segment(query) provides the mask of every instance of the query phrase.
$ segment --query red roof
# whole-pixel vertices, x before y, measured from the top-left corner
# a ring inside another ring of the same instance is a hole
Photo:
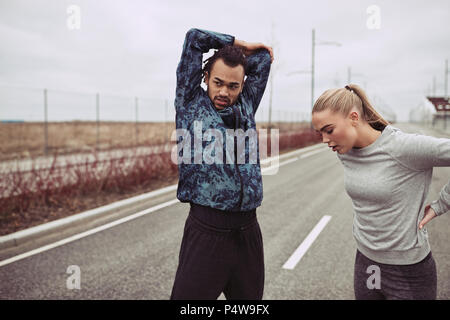
[[[433,104],[436,109],[437,112],[441,112],[446,110],[449,111],[450,109],[450,98],[445,99],[444,97],[427,97],[428,100]]]

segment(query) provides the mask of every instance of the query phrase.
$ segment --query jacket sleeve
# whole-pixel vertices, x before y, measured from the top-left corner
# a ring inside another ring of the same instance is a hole
[[[253,108],[253,113],[256,113],[258,107],[262,98],[266,87],[270,72],[271,64],[271,58],[269,52],[265,49],[261,49],[261,50],[247,57],[247,68],[246,73],[247,77],[244,86],[243,90],[243,94],[245,98],[250,100]]]
[[[450,180],[445,187],[441,190],[439,199],[432,201],[430,205],[437,215],[440,215],[450,210]]]
[[[201,89],[202,73],[202,61],[203,53],[207,53],[211,49],[219,49],[227,45],[233,45],[234,41],[234,36],[219,33],[210,31],[192,28],[186,34],[180,61],[179,62],[176,73],[177,79],[175,103],[176,112],[182,111],[186,103],[190,101],[195,95],[197,91]]]
[[[415,134],[403,134],[405,133],[399,135],[399,140],[393,153],[398,160],[406,166],[414,170],[426,170],[433,167],[450,167],[450,139],[444,138],[438,138],[430,136]],[[450,210],[450,180],[441,190],[439,199],[431,202],[431,207],[436,213],[438,216]]]

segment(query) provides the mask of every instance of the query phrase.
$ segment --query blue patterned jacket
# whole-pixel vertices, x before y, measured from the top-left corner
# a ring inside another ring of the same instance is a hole
[[[271,59],[269,52],[263,49],[247,57],[246,79],[243,90],[235,104],[219,111],[215,107],[205,90],[201,87],[202,77],[202,54],[207,52],[211,49],[218,49],[226,45],[234,45],[234,36],[198,29],[190,29],[187,33],[184,43],[181,58],[177,68],[177,82],[175,103],[176,113],[176,129],[184,129],[194,138],[194,121],[201,121],[202,136],[209,129],[215,129],[222,132],[225,142],[226,130],[240,128],[245,131],[249,129],[256,129],[255,114],[264,93],[270,71]],[[259,146],[256,140],[257,163],[236,163],[236,158],[232,164],[225,161],[221,164],[214,163],[210,164],[205,163],[204,159],[199,163],[194,161],[194,147],[191,152],[192,161],[190,163],[178,162],[179,180],[177,192],[177,198],[182,202],[190,202],[218,209],[232,211],[245,211],[254,209],[261,205],[263,194],[263,190],[259,156]],[[246,160],[249,156],[249,138],[246,142]],[[213,141],[201,141],[203,148]],[[178,146],[183,141],[183,137],[177,136]],[[223,148],[223,155],[227,151]]]

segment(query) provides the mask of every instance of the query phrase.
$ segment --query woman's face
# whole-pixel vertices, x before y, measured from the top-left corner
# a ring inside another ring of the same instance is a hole
[[[357,137],[357,133],[354,125],[358,118],[358,114],[353,110],[347,118],[339,112],[334,113],[327,109],[319,112],[314,112],[312,115],[312,123],[316,131],[320,133],[322,136],[323,143],[325,143],[334,151],[338,152],[339,154],[343,154],[352,149],[355,144]]]

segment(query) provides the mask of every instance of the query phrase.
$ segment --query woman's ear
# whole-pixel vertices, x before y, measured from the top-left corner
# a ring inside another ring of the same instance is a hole
[[[359,115],[357,111],[354,110],[350,112],[349,118],[351,122],[351,125],[355,127],[357,126],[359,118]]]

